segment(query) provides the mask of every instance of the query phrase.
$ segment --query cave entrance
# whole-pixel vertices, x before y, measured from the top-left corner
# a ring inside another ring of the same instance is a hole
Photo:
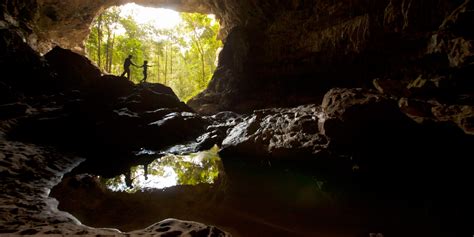
[[[148,66],[146,82],[163,84],[171,87],[181,100],[186,101],[193,97],[206,88],[217,65],[217,56],[222,46],[222,42],[218,37],[220,26],[214,15],[195,13],[181,13],[168,9],[144,7],[131,3],[126,5],[110,7],[95,18],[90,28],[91,32],[85,42],[86,54],[103,72],[118,75],[122,74],[124,60],[130,55],[134,56],[131,61],[137,66],[131,66],[130,80],[137,84],[143,82],[144,77],[143,66],[146,60]]]

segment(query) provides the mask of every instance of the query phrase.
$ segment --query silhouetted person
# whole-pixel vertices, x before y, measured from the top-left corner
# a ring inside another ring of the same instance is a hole
[[[148,165],[150,164],[146,163],[148,164],[144,164],[144,172],[145,180],[148,180]]]
[[[138,66],[134,64],[131,60],[133,56],[131,55],[129,55],[125,60],[123,65],[124,69],[124,71],[121,76],[122,78],[126,73],[127,75],[127,79],[130,80],[130,73],[131,75],[130,68],[131,65]]]
[[[147,73],[148,67],[152,67],[149,65],[148,66],[148,61],[145,60],[143,65],[138,67],[143,68],[143,76],[144,76],[141,82],[146,82],[147,77]]]
[[[127,187],[129,188],[133,188],[133,179],[131,177],[131,173],[130,168],[125,174],[125,182]]]

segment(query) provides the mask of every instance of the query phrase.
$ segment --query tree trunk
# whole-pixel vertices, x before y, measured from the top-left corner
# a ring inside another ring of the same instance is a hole
[[[98,60],[98,67],[101,68],[101,49],[102,31],[101,29],[102,25],[102,14],[100,14],[98,18],[97,26],[98,38],[97,52]]]
[[[109,68],[108,71],[111,72],[112,72],[113,58],[113,54],[115,39],[115,32],[112,37],[110,48],[109,64]]]
[[[109,68],[110,60],[110,53],[111,35],[111,31],[108,25],[106,26],[107,30],[106,50],[105,55],[106,59],[105,64],[105,70],[110,73],[110,66]]]
[[[158,53],[157,52],[156,58],[157,66],[156,64],[157,72],[157,82],[160,82],[160,57]]]
[[[200,87],[204,87],[205,85],[206,80],[205,65],[204,55],[204,51],[201,45],[198,40],[199,39],[195,39],[195,43],[197,47],[199,53],[201,64],[201,74],[202,72],[201,78]]]
[[[170,50],[170,80],[174,79],[173,78],[173,48],[171,45]]]
[[[167,69],[168,63],[168,54],[166,49],[166,47],[164,51],[165,53],[165,59],[164,74],[164,83],[166,86],[167,82],[167,71],[168,67]]]
[[[206,80],[205,65],[204,56],[201,52],[201,60],[202,72],[202,76],[201,87],[205,87]]]
[[[199,53],[200,57],[201,65],[201,69],[202,77],[200,83],[200,87],[205,87],[206,79],[205,67],[204,54],[204,50],[202,46],[199,41],[198,36],[197,38],[197,33],[194,29],[193,31],[193,35],[192,39],[194,42]]]

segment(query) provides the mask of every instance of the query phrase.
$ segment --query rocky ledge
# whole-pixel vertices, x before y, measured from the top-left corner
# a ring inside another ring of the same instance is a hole
[[[0,186],[3,191],[0,195],[0,233],[16,235],[51,235],[55,234],[66,235],[99,235],[118,236],[141,235],[166,236],[231,236],[215,227],[195,222],[172,219],[163,220],[147,228],[126,233],[115,229],[99,228],[94,228],[83,225],[74,217],[67,212],[59,211],[57,200],[49,197],[50,190],[59,183],[63,175],[79,164],[85,159],[75,156],[69,156],[56,152],[52,148],[39,146],[32,144],[8,141],[1,137],[0,144],[0,157],[1,165],[0,172],[2,176]]]

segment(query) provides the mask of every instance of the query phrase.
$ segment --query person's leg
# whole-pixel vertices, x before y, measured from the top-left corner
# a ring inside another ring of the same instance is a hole
[[[126,72],[127,76],[127,78],[129,81],[131,76],[130,73],[131,75],[130,68],[127,68]]]
[[[120,77],[124,77],[125,73],[126,75],[126,70],[124,68],[124,70]]]

